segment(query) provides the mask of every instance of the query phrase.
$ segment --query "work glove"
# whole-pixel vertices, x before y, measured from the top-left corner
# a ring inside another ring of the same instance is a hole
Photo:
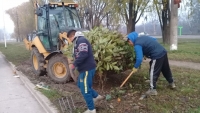
[[[134,73],[136,73],[138,69],[137,68],[133,68],[132,71]]]

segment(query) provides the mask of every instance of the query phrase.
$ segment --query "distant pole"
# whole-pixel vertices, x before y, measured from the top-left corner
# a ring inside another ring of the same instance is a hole
[[[6,41],[5,30],[5,21],[4,16],[5,18],[4,13],[4,0],[1,1],[3,1],[2,4],[3,14],[3,18],[4,30],[3,29],[4,33],[3,31],[4,36],[5,48],[7,47]]]

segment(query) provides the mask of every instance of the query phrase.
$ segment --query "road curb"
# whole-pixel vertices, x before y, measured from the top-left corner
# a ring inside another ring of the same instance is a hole
[[[35,85],[20,71],[18,71],[16,70],[16,66],[7,60],[4,54],[0,52],[0,56],[1,54],[2,56],[5,60],[10,66],[14,73],[15,74],[17,74],[18,75],[20,80],[22,81],[25,86],[34,97],[45,111],[47,113],[59,113],[59,111],[57,109],[49,99],[40,92],[39,91],[35,89]]]

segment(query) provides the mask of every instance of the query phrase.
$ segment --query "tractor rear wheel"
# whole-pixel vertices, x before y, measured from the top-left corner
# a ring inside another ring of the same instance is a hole
[[[65,83],[69,81],[70,81],[71,78],[70,73],[68,61],[68,59],[61,54],[58,54],[54,56],[49,59],[47,69],[48,76],[51,77],[52,80],[57,83]]]
[[[43,55],[40,53],[39,52],[37,48],[35,47],[32,48],[31,57],[33,70],[34,72],[37,76],[41,76],[46,74],[45,68],[43,67],[45,62]]]

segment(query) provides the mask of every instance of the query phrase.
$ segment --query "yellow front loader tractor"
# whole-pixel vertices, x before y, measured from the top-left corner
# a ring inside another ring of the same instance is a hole
[[[71,71],[69,67],[69,62],[70,60],[65,56],[64,55],[61,50],[65,47],[70,43],[71,43],[67,38],[67,32],[72,29],[74,29],[78,31],[87,31],[81,28],[80,19],[78,13],[76,9],[79,5],[75,3],[65,3],[61,2],[63,3],[46,3],[40,7],[38,3],[35,3],[35,16],[36,30],[32,33],[26,38],[24,40],[25,45],[28,50],[31,50],[31,56],[32,64],[35,74],[39,76],[44,75],[48,75],[51,79],[57,83],[65,83],[71,80],[72,77],[75,81],[77,79],[76,78]]]

